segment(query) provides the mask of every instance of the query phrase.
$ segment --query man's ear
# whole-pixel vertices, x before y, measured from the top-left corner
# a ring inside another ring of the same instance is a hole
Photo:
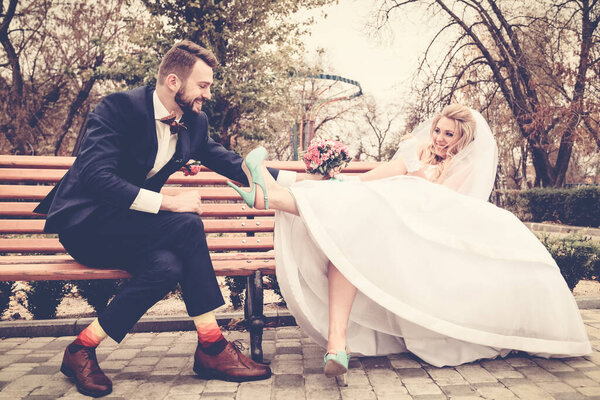
[[[165,80],[165,85],[172,91],[176,92],[180,89],[181,83],[180,79],[176,75],[172,73],[167,76]]]

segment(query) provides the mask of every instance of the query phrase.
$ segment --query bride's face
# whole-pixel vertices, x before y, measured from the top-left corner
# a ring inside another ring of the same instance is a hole
[[[431,135],[434,147],[434,151],[436,155],[442,158],[446,158],[448,148],[457,142],[460,137],[456,129],[456,124],[454,120],[446,117],[441,117]]]

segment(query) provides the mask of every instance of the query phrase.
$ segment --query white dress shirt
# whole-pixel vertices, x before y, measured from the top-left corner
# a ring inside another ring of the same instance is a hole
[[[154,165],[151,171],[147,174],[146,178],[149,179],[164,167],[174,155],[178,138],[178,134],[171,134],[169,125],[160,121],[160,119],[171,114],[161,102],[155,90],[153,97],[153,102],[158,148]],[[162,194],[141,188],[139,192],[129,209],[150,213],[157,214],[162,203]],[[286,171],[280,170],[277,181],[282,185],[288,187],[292,185],[296,179],[296,173],[292,171]]]

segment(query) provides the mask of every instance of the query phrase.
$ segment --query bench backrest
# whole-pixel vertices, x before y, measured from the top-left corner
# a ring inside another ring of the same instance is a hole
[[[226,178],[202,166],[201,172],[194,176],[185,176],[179,171],[170,177],[162,192],[168,195],[187,190],[199,190],[204,204],[203,219],[209,247],[216,268],[220,275],[248,275],[258,267],[253,260],[266,261],[262,264],[265,273],[272,273],[274,268],[273,245],[274,211],[256,210],[246,206],[235,191],[226,185]],[[0,264],[7,265],[28,263],[73,263],[58,240],[56,235],[43,234],[44,217],[32,212],[35,207],[67,171],[75,158],[69,157],[34,156],[14,156],[0,155],[0,255]],[[274,161],[266,164],[275,168],[298,171],[304,171],[304,164],[299,161]],[[353,162],[343,171],[349,173],[363,172],[374,167],[378,163],[366,162]],[[0,268],[0,280],[8,279],[7,270]],[[31,279],[45,279],[31,275]]]

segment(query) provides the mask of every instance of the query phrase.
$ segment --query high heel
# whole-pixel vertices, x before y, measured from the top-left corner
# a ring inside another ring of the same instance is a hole
[[[325,376],[330,378],[342,375],[343,385],[347,387],[347,374],[350,357],[349,353],[347,348],[344,350],[339,350],[336,354],[326,353],[324,357],[323,364],[324,372]]]
[[[265,209],[268,209],[268,199],[266,187],[261,169],[262,163],[267,156],[267,152],[265,148],[261,146],[251,151],[246,157],[242,165],[242,168],[248,177],[250,187],[250,191],[243,190],[239,187],[230,181],[226,181],[228,185],[237,191],[249,207],[254,207],[256,196],[256,185],[260,186],[262,189],[264,197]]]

